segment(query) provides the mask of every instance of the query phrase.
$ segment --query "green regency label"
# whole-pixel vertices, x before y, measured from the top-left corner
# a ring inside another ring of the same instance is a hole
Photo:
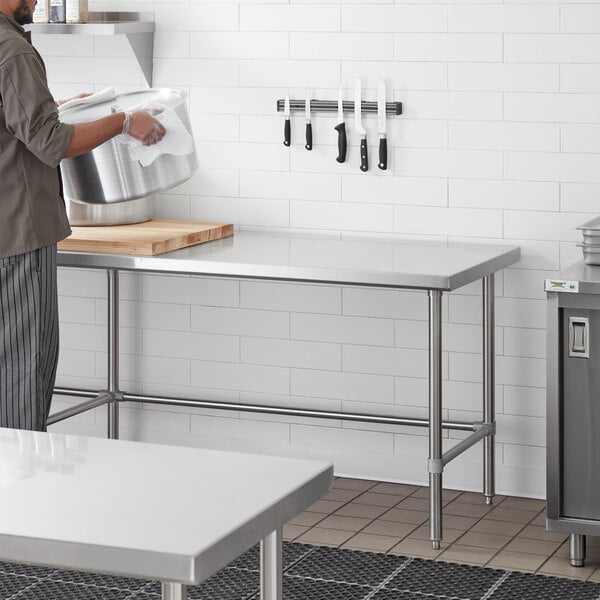
[[[566,280],[550,279],[549,278],[545,280],[545,291],[551,292],[579,293],[579,282],[577,281]]]

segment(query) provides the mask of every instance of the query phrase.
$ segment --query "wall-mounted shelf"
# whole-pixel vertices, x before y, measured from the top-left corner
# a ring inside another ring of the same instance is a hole
[[[36,23],[25,26],[34,35],[54,34],[63,35],[122,35],[126,36],[146,79],[148,85],[152,88],[153,65],[154,33],[155,29],[154,14],[150,12],[89,12],[89,22],[80,24]]]

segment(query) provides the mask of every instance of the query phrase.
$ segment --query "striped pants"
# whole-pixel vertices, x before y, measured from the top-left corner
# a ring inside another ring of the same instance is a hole
[[[58,357],[58,343],[57,253],[56,244],[27,253],[0,259],[0,427],[45,431],[54,387]]]

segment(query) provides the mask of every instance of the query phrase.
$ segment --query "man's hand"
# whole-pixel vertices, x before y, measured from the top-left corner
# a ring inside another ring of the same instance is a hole
[[[109,115],[95,121],[77,124],[74,127],[73,138],[64,158],[71,158],[85,154],[109,140],[122,133],[128,134],[141,141],[145,145],[152,145],[161,141],[166,133],[166,129],[151,113],[156,111],[142,110],[129,113],[121,112]]]
[[[164,138],[166,131],[164,127],[153,115],[153,111],[147,110],[141,110],[130,113],[127,113],[123,126],[123,133],[131,136],[140,141],[147,146],[153,145],[159,142]]]
[[[71,100],[84,98],[88,97],[92,95],[91,93],[82,93],[80,94],[75,96],[71,98],[64,100],[58,100],[54,102],[56,102],[56,106],[59,107],[67,102]]]

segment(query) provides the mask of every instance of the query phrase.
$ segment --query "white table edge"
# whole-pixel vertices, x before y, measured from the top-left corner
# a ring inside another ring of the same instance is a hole
[[[333,465],[324,463],[324,467],[313,479],[296,488],[294,499],[280,498],[269,508],[270,514],[257,515],[252,521],[228,533],[211,548],[206,557],[136,550],[132,549],[21,536],[0,534],[0,561],[37,565],[61,569],[119,576],[138,579],[175,582],[186,585],[197,585],[237,558],[254,545],[319,499],[331,489],[333,478]],[[133,573],[130,564],[143,564],[145,568]]]

